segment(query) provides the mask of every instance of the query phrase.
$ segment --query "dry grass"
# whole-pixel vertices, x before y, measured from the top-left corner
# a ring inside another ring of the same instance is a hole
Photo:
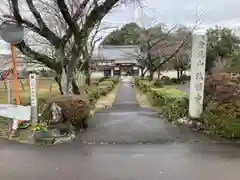
[[[108,107],[112,106],[113,103],[115,99],[118,89],[119,85],[117,85],[114,89],[105,96],[100,97],[100,99],[96,102],[95,107],[95,111],[102,109],[106,107]]]
[[[144,93],[137,88],[135,87],[134,89],[137,101],[140,106],[140,107],[145,108],[151,108],[152,106],[148,99],[147,95],[148,94]]]
[[[49,78],[47,79],[38,79],[37,82],[37,98],[47,95],[51,96],[49,95],[53,94],[55,95],[59,93],[58,86],[54,80]],[[30,90],[29,81],[28,79],[24,79],[22,80],[24,87],[24,91],[21,87],[20,93],[20,97],[25,99],[28,98],[30,99]],[[5,90],[4,81],[0,81],[0,104],[7,104],[8,102],[8,94]],[[15,94],[13,90],[13,85],[12,87],[12,100],[15,99]],[[12,82],[11,83],[12,85]]]

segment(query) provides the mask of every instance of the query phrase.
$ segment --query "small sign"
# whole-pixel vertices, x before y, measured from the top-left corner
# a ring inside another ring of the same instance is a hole
[[[31,116],[31,107],[29,106],[23,106],[11,104],[0,104],[0,116],[2,117],[14,119],[21,119],[23,121],[29,121]]]
[[[31,106],[37,106],[37,101],[36,86],[36,74],[29,74],[30,87],[31,95]]]

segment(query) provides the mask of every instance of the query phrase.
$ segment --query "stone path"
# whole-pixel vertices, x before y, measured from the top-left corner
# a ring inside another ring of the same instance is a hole
[[[180,90],[188,94],[190,93],[190,82],[188,82],[182,85],[177,85],[173,86],[177,88],[176,89]]]
[[[194,132],[188,128],[175,126],[165,120],[160,118],[157,113],[149,109],[146,109],[139,107],[132,86],[131,80],[128,79],[120,83],[118,93],[112,107],[110,107],[96,114],[89,122],[90,122],[88,131],[80,134],[75,141],[75,143],[79,143],[100,144],[104,143],[115,144],[126,144],[149,143],[162,143],[185,142],[200,142],[209,139],[204,136]]]

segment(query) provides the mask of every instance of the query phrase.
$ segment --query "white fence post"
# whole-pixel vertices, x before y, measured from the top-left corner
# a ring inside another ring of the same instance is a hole
[[[192,48],[191,69],[191,78],[190,85],[189,106],[189,114],[190,118],[196,119],[200,118],[203,110],[204,86],[205,76],[206,56],[206,55],[207,35],[194,34],[193,37],[192,44]]]
[[[8,99],[8,104],[11,104],[11,84],[10,80],[7,80],[7,85]]]
[[[37,105],[37,101],[36,86],[36,74],[29,74],[30,88],[31,94],[30,92],[31,96],[31,115],[32,123],[35,124],[37,123],[38,119]]]

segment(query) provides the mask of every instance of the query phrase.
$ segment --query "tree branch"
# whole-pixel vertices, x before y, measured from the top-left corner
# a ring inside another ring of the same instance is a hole
[[[55,47],[59,45],[61,41],[61,39],[54,34],[45,24],[42,20],[41,17],[37,16],[40,15],[39,12],[36,9],[32,2],[32,0],[26,0],[28,4],[29,8],[35,17],[38,22],[38,23],[40,27],[39,29],[35,28],[33,29],[39,31],[37,33],[44,37]],[[13,10],[13,14],[16,21],[21,24],[25,22],[27,21],[23,21],[22,17],[21,17],[18,5],[18,0],[11,0]],[[31,27],[36,27],[35,25],[33,26],[32,22],[31,24]],[[30,25],[30,23],[27,24]],[[41,19],[38,19],[39,18]]]
[[[57,70],[56,69],[56,61],[53,61],[55,60],[43,54],[41,54],[31,49],[25,42],[26,41],[22,41],[22,42],[16,45],[15,46],[25,55],[44,64],[51,69]]]
[[[167,58],[156,67],[153,69],[156,70],[160,68],[160,67],[174,57],[180,50],[187,41],[187,39],[185,39],[175,52],[170,56]]]
[[[68,8],[64,0],[57,0],[57,5],[58,3],[59,8],[64,19],[73,33],[75,38],[76,43],[77,42],[81,40],[77,37],[79,37],[79,32],[80,30],[78,25],[76,21],[76,20],[73,19],[70,14],[68,10]],[[79,44],[78,42],[77,44]]]
[[[73,20],[76,21],[80,18],[83,12],[83,9],[86,8],[87,5],[90,0],[84,0],[80,5],[78,9],[76,11],[73,17]],[[73,33],[70,27],[69,27],[66,32],[67,33],[63,36],[62,40],[62,44],[65,45],[72,35]]]
[[[90,12],[89,16],[86,17],[86,22],[80,31],[80,39],[82,39],[87,36],[87,35],[94,27],[97,22],[102,20],[105,15],[110,11],[115,4],[119,2],[119,0],[105,0],[105,2],[100,5],[96,7]],[[86,41],[85,39],[84,41]]]

